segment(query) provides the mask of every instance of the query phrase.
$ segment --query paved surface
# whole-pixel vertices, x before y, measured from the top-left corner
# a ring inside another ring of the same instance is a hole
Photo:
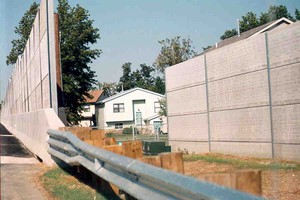
[[[41,164],[35,159],[33,154],[29,152],[26,148],[17,138],[7,131],[5,127],[0,123],[0,139],[1,161],[0,169],[1,173],[1,200],[30,200],[37,199],[42,200],[47,199],[45,194],[41,190],[40,186],[38,186],[35,180],[38,174],[42,172],[43,168]]]

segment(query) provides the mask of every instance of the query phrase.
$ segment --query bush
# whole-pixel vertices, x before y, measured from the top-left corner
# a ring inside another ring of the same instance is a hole
[[[129,127],[123,129],[122,134],[132,134],[132,125],[131,127],[127,128]],[[137,128],[134,128],[135,134],[138,134],[138,132]]]

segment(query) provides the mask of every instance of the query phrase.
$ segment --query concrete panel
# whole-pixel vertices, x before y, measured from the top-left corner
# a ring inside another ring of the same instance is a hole
[[[41,88],[41,84],[39,84],[36,89],[36,93],[37,105],[37,110],[43,109],[42,108],[42,99]]]
[[[39,21],[39,10],[36,15],[36,17],[34,23],[34,53],[35,51],[35,54],[38,49],[40,43],[40,39],[39,28],[40,30],[39,24],[40,26]]]
[[[39,48],[38,48],[35,54],[34,59],[34,85],[33,83],[34,87],[35,89],[39,83],[40,85],[41,80],[41,76],[40,61],[40,57]]]
[[[45,35],[42,39],[40,45],[40,51],[41,67],[41,72],[42,76],[41,79],[44,79],[49,73],[49,64],[48,51],[47,44],[48,46],[47,39],[47,35]]]
[[[271,150],[271,143],[248,143],[236,142],[211,142],[211,148],[212,152],[242,156],[263,157],[261,158],[270,158],[272,157]]]
[[[171,147],[172,152],[185,151],[183,152],[192,153],[205,153],[209,152],[209,146],[208,142],[203,142],[185,141],[177,141],[169,140],[169,144]]]
[[[266,55],[265,38],[263,34],[258,35],[258,36],[244,40],[240,42],[237,42],[231,45],[226,46],[207,53],[206,55],[207,61],[207,66],[208,80],[210,81],[232,76],[253,71],[263,69],[267,67],[266,59]]]
[[[34,24],[33,26],[29,37],[29,41],[30,47],[29,45],[30,53],[30,64],[32,60],[35,52],[34,39],[34,31],[33,33],[34,29]]]
[[[295,104],[297,105],[291,105],[279,106],[273,107],[273,125],[274,139],[276,143],[299,143],[300,146],[300,104]]]
[[[298,63],[278,68],[272,69],[271,70],[271,75],[272,101],[273,105],[280,105],[285,104],[300,103],[300,62]]]
[[[295,23],[293,24],[288,26],[284,28],[278,29],[268,32],[268,38],[269,48],[270,60],[271,68],[272,68],[292,63],[299,62],[300,60],[300,23]]]
[[[170,92],[167,94],[168,104],[168,116],[176,115],[181,114],[186,114],[186,113],[190,114],[202,112],[206,112],[207,111],[206,98],[206,89],[205,85],[199,85],[201,86],[197,86],[174,91]]]
[[[210,113],[210,122],[211,140],[224,141],[250,141],[271,142],[270,117],[269,110],[269,106],[261,107],[244,109],[232,110],[213,112]]]
[[[46,14],[47,16],[46,4],[46,0],[42,0],[40,4],[40,23],[39,21],[40,25],[40,42],[46,33],[47,27],[47,18]]]
[[[296,145],[279,144],[275,144],[275,157],[278,158],[288,160],[293,160],[300,161],[300,144]]]
[[[50,91],[49,82],[49,78],[47,75],[44,80],[42,82],[42,91],[43,105],[43,109],[48,108],[50,108]]]
[[[208,84],[209,92],[209,106],[210,111],[239,108],[269,105],[268,88],[268,81],[267,70],[259,71],[230,78],[212,82]]]
[[[166,90],[169,91],[180,88],[197,85],[205,83],[205,73],[204,60],[204,56],[199,56],[197,57],[189,60],[178,64],[168,68],[166,68]]]
[[[11,116],[11,121],[2,121],[5,127],[24,143],[27,148],[36,155],[43,159],[43,162],[48,165],[54,165],[54,163],[50,156],[50,155],[47,151],[48,146],[47,141],[47,136],[48,138],[47,131],[49,129],[58,129],[58,127],[64,126],[63,124],[56,114],[52,109],[46,109],[37,111],[15,115]]]
[[[207,114],[195,114],[193,115],[174,116],[168,118],[169,130],[169,139],[172,140],[182,140],[203,141],[208,141],[208,131]]]

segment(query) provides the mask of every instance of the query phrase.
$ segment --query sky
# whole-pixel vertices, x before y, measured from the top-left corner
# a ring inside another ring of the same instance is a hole
[[[300,0],[189,0],[69,0],[70,6],[80,5],[89,11],[90,15],[90,19],[94,20],[94,26],[100,30],[101,39],[91,48],[100,48],[103,52],[100,57],[93,61],[91,65],[92,70],[96,72],[96,79],[101,82],[118,82],[122,72],[122,64],[128,62],[132,62],[132,70],[138,69],[139,65],[144,63],[152,65],[160,51],[161,47],[157,41],[178,36],[185,38],[190,37],[193,45],[198,53],[202,52],[202,47],[216,43],[225,30],[236,28],[236,20],[250,11],[255,13],[259,16],[261,12],[267,12],[269,5],[285,5],[290,13],[294,16],[295,8],[300,9]],[[5,62],[11,48],[11,41],[19,37],[14,32],[14,30],[23,15],[33,2],[39,3],[41,0],[0,0],[0,97],[0,101],[4,98],[8,81],[11,75],[13,66],[7,66]],[[57,6],[57,0],[53,1]]]

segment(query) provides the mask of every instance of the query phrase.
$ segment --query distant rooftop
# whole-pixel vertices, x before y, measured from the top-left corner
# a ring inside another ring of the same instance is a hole
[[[92,90],[94,91],[90,91],[89,94],[94,97],[91,99],[86,96],[84,96],[84,97],[86,101],[86,103],[93,103],[97,102],[101,95],[103,94],[104,90]]]
[[[264,32],[269,31],[284,23],[286,24],[290,24],[295,23],[290,20],[283,17],[277,20],[272,21],[257,27],[244,32],[240,34],[240,36],[237,35],[223,40],[214,45],[202,53],[200,54],[203,54],[214,50],[225,46],[245,39]]]

